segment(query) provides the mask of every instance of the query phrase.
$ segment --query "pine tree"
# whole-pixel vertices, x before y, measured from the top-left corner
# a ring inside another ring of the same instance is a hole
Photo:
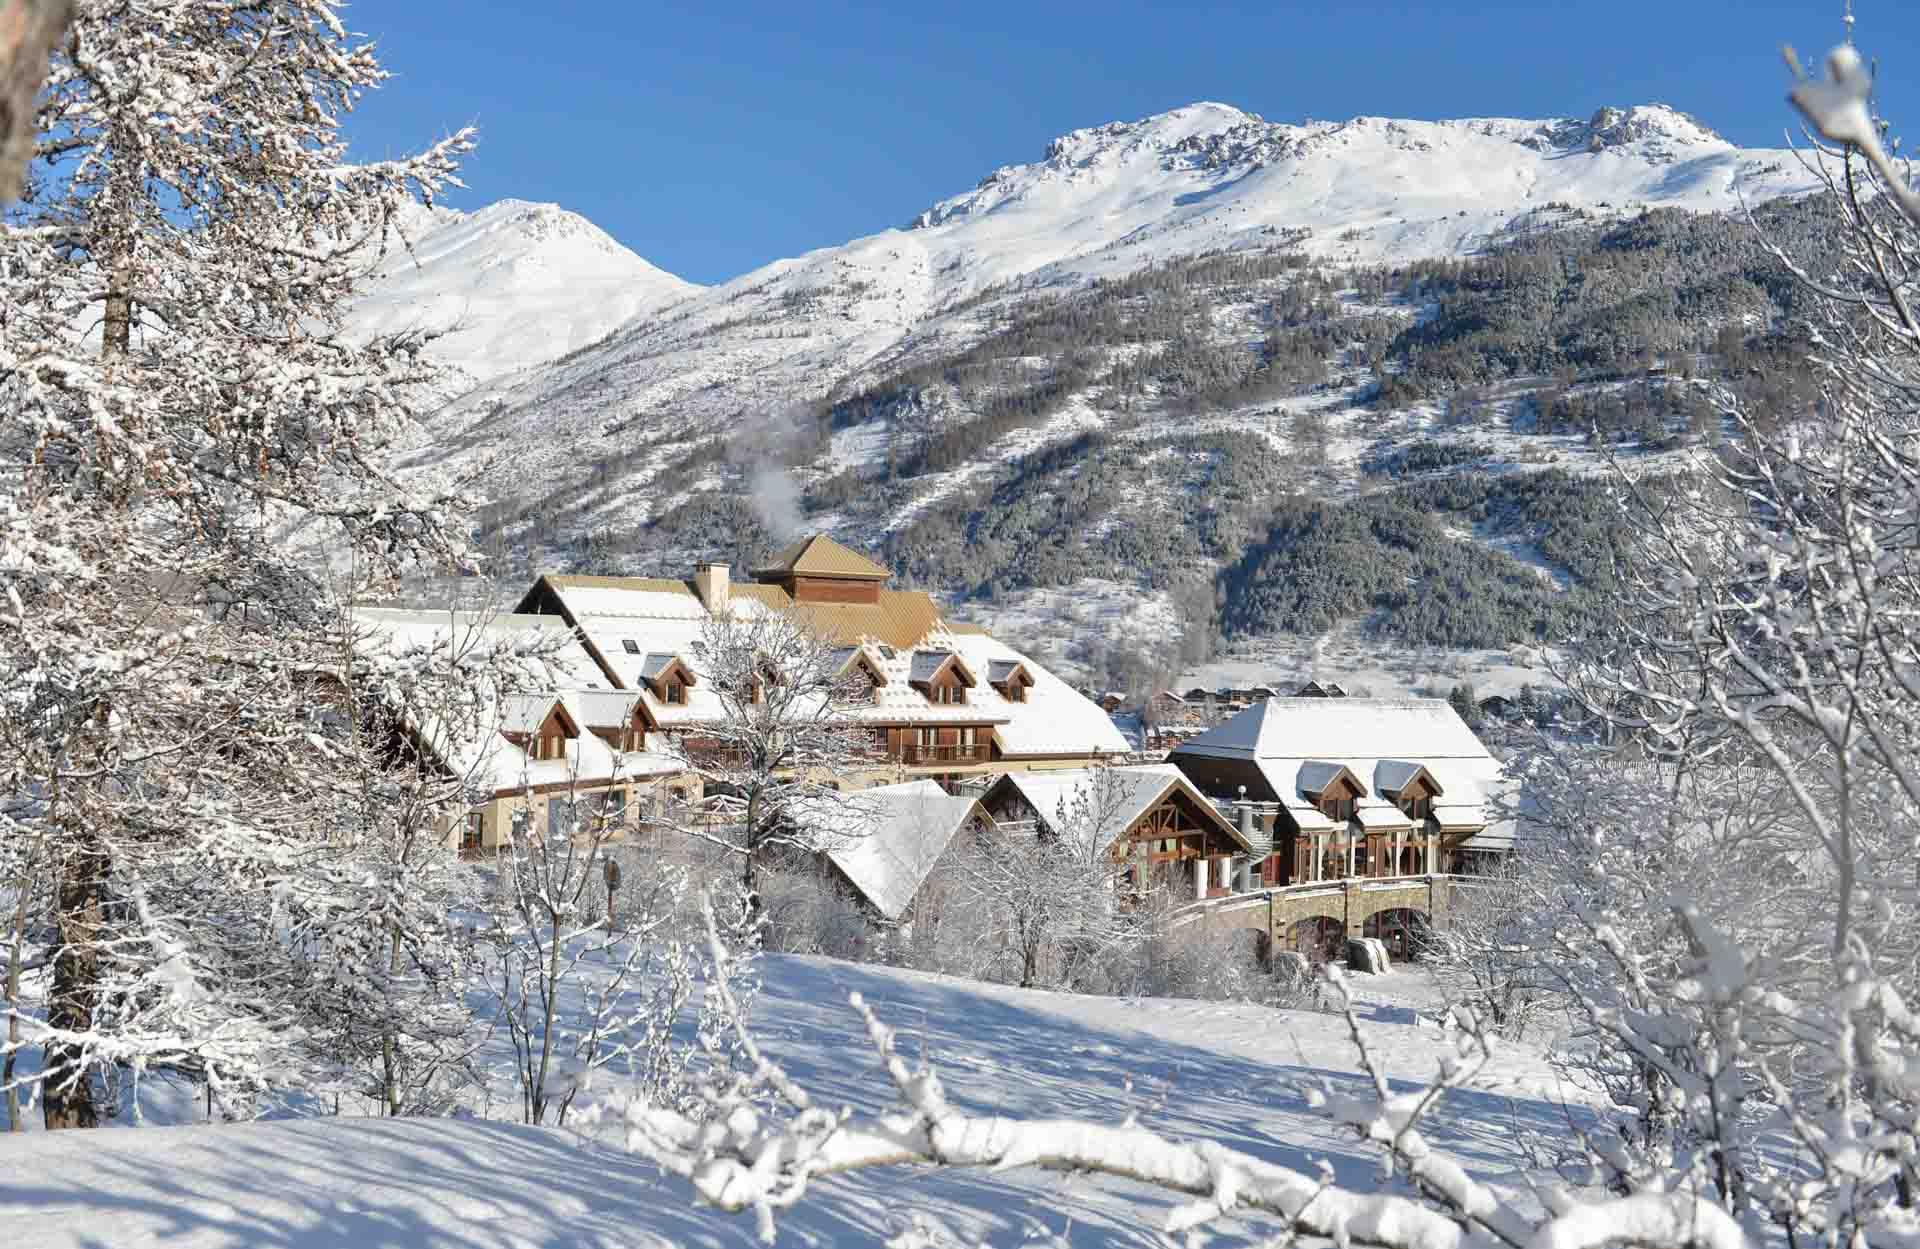
[[[318,741],[316,687],[338,655],[337,601],[419,560],[459,556],[447,498],[415,497],[378,471],[381,450],[408,421],[407,387],[429,377],[413,340],[348,341],[341,316],[357,285],[393,238],[397,209],[448,184],[472,137],[463,131],[406,160],[350,165],[340,119],[386,76],[369,45],[353,42],[327,0],[271,0],[240,6],[137,0],[80,0],[40,101],[36,157],[23,201],[0,232],[0,602],[0,790],[27,798],[0,814],[0,837],[52,843],[53,997],[26,1034],[44,1047],[42,1102],[49,1127],[94,1125],[107,1112],[95,1094],[101,1071],[169,1066],[194,1071],[215,1095],[239,1099],[300,1068],[289,1022],[307,971],[274,926],[278,908],[305,889],[325,889],[324,856],[337,835],[324,816],[336,777]],[[283,541],[297,523],[353,556],[350,575],[325,583]]]

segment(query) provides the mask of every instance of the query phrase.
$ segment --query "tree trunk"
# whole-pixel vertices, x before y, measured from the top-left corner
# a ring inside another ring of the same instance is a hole
[[[82,835],[61,861],[56,887],[57,947],[53,962],[53,981],[48,1018],[53,1029],[80,1034],[92,1030],[101,972],[99,940],[105,921],[108,863],[106,852],[93,837]],[[47,1129],[98,1127],[99,1111],[82,1047],[64,1042],[46,1044],[42,1099]]]
[[[132,265],[122,261],[112,266],[104,302],[103,325],[103,356],[125,356],[130,350],[133,311],[132,288]]]
[[[0,0],[0,206],[19,195],[27,165],[31,162],[35,140],[35,101],[48,71],[48,52],[60,39],[70,18],[71,0]]]
[[[6,1086],[7,1128],[9,1132],[22,1130],[18,1088],[13,1084],[20,1037],[20,1019],[16,1012],[20,994],[21,968],[24,952],[24,937],[30,899],[32,895],[31,866],[18,880],[19,897],[12,923],[5,991],[5,1000],[9,1008],[7,1053],[0,1065],[0,1085]]]

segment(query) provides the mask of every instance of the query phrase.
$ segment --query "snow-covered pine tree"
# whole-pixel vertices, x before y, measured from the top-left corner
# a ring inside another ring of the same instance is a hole
[[[95,1077],[106,1069],[174,1064],[197,1072],[215,1093],[240,1093],[301,1069],[291,1019],[306,971],[276,932],[280,905],[336,840],[323,798],[339,780],[315,745],[315,674],[336,658],[330,607],[419,558],[447,560],[460,551],[445,499],[414,496],[375,467],[381,449],[408,421],[407,387],[428,375],[414,341],[344,339],[342,309],[378,252],[392,240],[395,210],[448,184],[471,136],[463,131],[408,159],[352,165],[339,129],[343,115],[386,76],[369,46],[351,38],[326,0],[268,0],[242,6],[165,0],[79,0],[39,104],[37,154],[23,200],[0,229],[0,779],[0,838],[49,837],[55,941],[50,1001],[26,1032],[44,1051],[41,1094],[49,1127],[98,1123]],[[355,554],[349,579],[324,585],[285,548],[284,527],[303,521]]]

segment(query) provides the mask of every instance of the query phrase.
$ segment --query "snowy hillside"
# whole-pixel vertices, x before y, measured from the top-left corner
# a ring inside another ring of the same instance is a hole
[[[650,265],[583,218],[553,205],[507,199],[468,214],[444,208],[420,209],[399,224],[409,247],[396,247],[376,273],[372,290],[353,307],[352,327],[368,333],[425,329],[449,331],[432,347],[432,354],[475,382],[546,362],[593,343],[621,324],[702,289]]]
[[[328,1118],[289,1122],[0,1136],[0,1221],[34,1249],[161,1242],[173,1249],[509,1247],[744,1245],[754,1243],[751,1220],[693,1208],[685,1190],[638,1159],[570,1132],[475,1120]],[[1025,1116],[1082,1115],[1109,1122],[1134,1112],[1144,1127],[1182,1137],[1208,1137],[1311,1173],[1324,1157],[1342,1182],[1368,1184],[1376,1155],[1307,1109],[1306,1092],[1315,1081],[1357,1082],[1338,1016],[1189,1001],[1107,999],[1018,990],[872,966],[770,956],[759,1029],[775,1057],[827,1103],[879,1110],[883,1094],[847,995],[857,989],[938,1065],[949,1092],[964,1107]],[[780,1244],[877,1247],[924,1214],[975,1244],[1150,1245],[1168,1198],[1119,1182],[1032,1172],[932,1174],[905,1170],[828,1182],[781,1223]],[[1565,1132],[1557,1087],[1535,1051],[1510,1048],[1474,1089],[1444,1102],[1427,1135],[1491,1183],[1517,1190],[1524,1135]],[[1419,989],[1412,971],[1360,984],[1368,1027],[1395,1082],[1425,1080],[1446,1047],[1443,1034],[1396,1000]],[[1229,1224],[1219,1244],[1245,1243]]]

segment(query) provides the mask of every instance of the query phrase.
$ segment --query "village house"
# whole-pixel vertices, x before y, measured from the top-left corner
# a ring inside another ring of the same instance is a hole
[[[747,582],[734,582],[727,564],[700,564],[691,579],[541,576],[511,614],[360,608],[356,613],[367,648],[466,647],[477,642],[545,653],[543,665],[527,660],[528,684],[544,691],[501,699],[492,725],[459,735],[439,727],[415,746],[449,774],[471,777],[481,799],[452,838],[467,852],[488,852],[501,845],[513,819],[542,831],[582,819],[588,809],[621,811],[704,795],[700,763],[712,746],[703,732],[726,715],[721,699],[702,672],[696,649],[709,613],[797,610],[841,648],[845,672],[864,677],[865,693],[842,714],[873,731],[874,763],[841,781],[855,788],[926,777],[950,789],[1009,771],[1078,767],[1125,753],[1129,745],[1103,710],[1036,662],[973,626],[945,621],[927,593],[891,590],[886,569],[823,536],[797,542]]]
[[[1307,697],[1269,699],[1173,749],[1168,760],[1209,797],[1253,818],[1269,837],[1272,853],[1258,866],[1261,883],[1274,886],[1323,881],[1482,872],[1513,847],[1513,826],[1493,806],[1502,781],[1501,767],[1446,700]]]
[[[358,607],[354,612],[355,645],[370,658],[436,648],[453,656],[502,649],[532,685],[558,681],[562,688],[505,694],[483,707],[401,707],[410,753],[448,777],[463,782],[473,795],[472,805],[445,830],[450,844],[466,856],[494,851],[514,829],[564,837],[599,815],[624,826],[639,812],[666,800],[669,791],[682,798],[698,788],[681,760],[647,750],[647,719],[631,694],[603,689],[598,670],[575,634],[549,616]]]
[[[1003,835],[1030,834],[1089,838],[1118,862],[1131,856],[1144,874],[1141,886],[1151,883],[1170,888],[1178,899],[1193,900],[1224,895],[1234,888],[1236,865],[1243,870],[1268,850],[1257,831],[1239,829],[1174,766],[1162,764],[1006,774],[979,801]]]
[[[925,883],[943,855],[963,832],[983,830],[992,824],[976,796],[950,794],[934,781],[924,779],[862,790],[818,811],[797,813],[796,822],[805,825],[834,875],[859,899],[876,927],[910,927]]]
[[[1102,709],[1030,658],[974,626],[945,621],[928,593],[891,589],[887,569],[822,535],[798,541],[746,581],[736,581],[727,564],[700,564],[691,579],[543,575],[521,600],[517,612],[555,618],[574,628],[608,688],[635,693],[651,731],[697,765],[703,748],[700,729],[724,715],[720,697],[702,677],[696,650],[708,613],[799,610],[828,637],[844,644],[847,666],[864,674],[869,687],[861,703],[844,712],[853,722],[870,726],[881,765],[848,782],[873,784],[927,777],[951,786],[1008,771],[1077,767],[1126,752],[1129,745]]]

